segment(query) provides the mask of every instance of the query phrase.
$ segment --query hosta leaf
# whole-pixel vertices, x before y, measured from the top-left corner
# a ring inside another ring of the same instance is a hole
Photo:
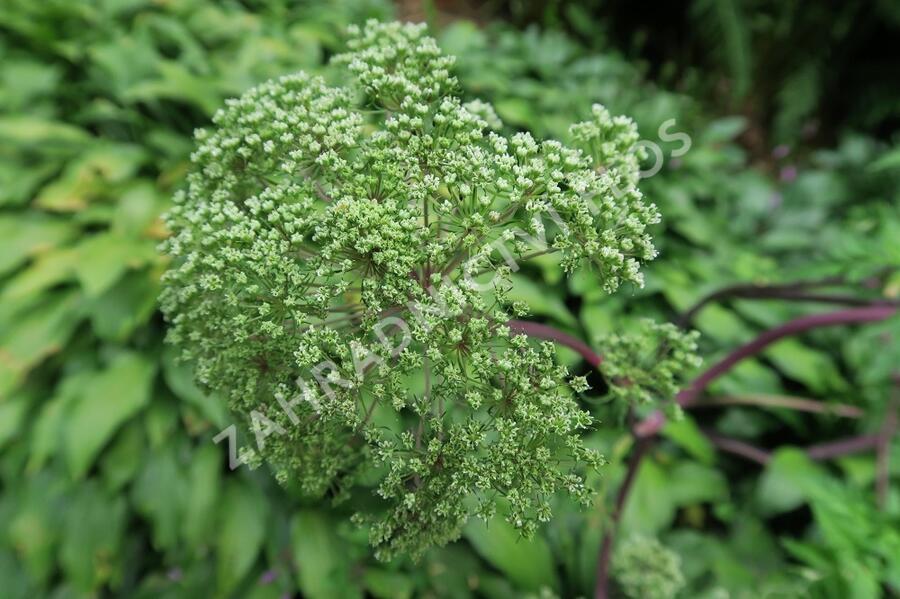
[[[0,216],[0,277],[16,268],[30,257],[62,244],[77,235],[78,229],[71,223],[61,219],[34,214],[26,215],[6,215]]]
[[[49,251],[41,255],[28,267],[11,279],[4,287],[0,296],[0,302],[10,302],[20,300],[44,291],[74,277],[74,267],[77,260],[77,253],[69,248]]]
[[[227,483],[222,499],[216,544],[218,556],[218,588],[224,593],[230,591],[245,577],[256,560],[263,543],[266,525],[266,502],[260,492],[252,484],[241,484],[236,480],[232,480]]]
[[[60,552],[60,561],[68,581],[83,592],[91,591],[108,582],[116,580],[121,574],[119,570],[121,562],[120,547],[126,521],[127,507],[123,497],[110,497],[103,492],[96,483],[92,481],[81,486],[68,503]]]
[[[16,316],[14,320],[5,325],[6,330],[0,333],[0,400],[8,394],[22,379],[27,372],[47,356],[60,350],[77,326],[82,309],[82,301],[78,294],[69,292],[52,294],[36,307]]]
[[[362,596],[361,590],[349,580],[350,564],[343,540],[336,533],[335,523],[325,513],[311,510],[303,510],[296,513],[291,523],[291,541],[294,558],[298,568],[299,586],[305,597],[312,599],[324,599]]]
[[[20,392],[7,401],[0,403],[0,450],[6,444],[15,438],[20,431],[20,427],[28,410],[32,398],[24,392]]]
[[[38,582],[42,582],[52,573],[55,562],[55,550],[59,540],[62,511],[61,500],[70,490],[58,472],[45,471],[25,478],[21,482],[17,513],[4,527],[8,539],[15,548],[31,577]]]
[[[84,475],[101,449],[123,423],[141,410],[150,400],[150,389],[157,366],[140,354],[126,353],[118,357],[104,370],[94,376],[80,391],[78,399],[71,406],[65,425],[64,436],[67,462],[72,473],[76,478]]]
[[[128,273],[109,289],[90,303],[88,309],[94,332],[101,338],[114,341],[124,341],[139,327],[147,322],[155,310],[159,287],[159,273],[152,268]]]
[[[66,123],[45,120],[38,117],[26,116],[10,117],[0,117],[0,139],[6,142],[24,146],[42,147],[75,146],[88,142],[91,138],[84,130]]]
[[[160,551],[174,549],[178,542],[180,529],[184,523],[184,503],[186,492],[185,474],[177,456],[177,447],[170,444],[150,454],[135,482],[131,494],[135,509],[149,519],[152,524],[152,532],[153,546]]]
[[[137,146],[122,144],[107,144],[98,146],[68,164],[60,177],[42,189],[35,201],[40,206],[49,210],[64,212],[84,210],[91,201],[109,192],[109,185],[124,181],[133,176],[145,158],[145,151]]]
[[[210,442],[201,444],[194,453],[188,470],[187,481],[187,492],[185,510],[185,520],[182,533],[186,542],[197,555],[201,555],[206,547],[210,545],[215,531],[215,525],[219,516],[218,507],[221,494],[221,473],[223,466],[223,455],[219,447]]]
[[[414,586],[410,577],[403,573],[376,568],[367,568],[363,577],[366,588],[372,595],[378,599],[408,599],[413,596]]]
[[[138,268],[157,258],[155,243],[149,240],[136,239],[112,233],[102,233],[92,237],[78,246],[78,262],[75,268],[76,274],[85,292],[91,297],[97,297],[108,289],[130,268]]]
[[[103,454],[100,464],[107,490],[117,491],[133,479],[142,464],[145,453],[145,439],[140,422],[136,420],[131,422],[120,431],[110,448]]]

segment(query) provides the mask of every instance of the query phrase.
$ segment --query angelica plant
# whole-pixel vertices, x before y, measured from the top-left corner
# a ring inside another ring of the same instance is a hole
[[[658,221],[658,212],[638,191],[638,157],[628,151],[637,139],[635,124],[595,105],[591,120],[572,126],[572,144],[535,140],[527,131],[506,137],[493,108],[482,102],[462,103],[452,64],[420,25],[371,22],[349,31],[348,52],[334,57],[327,79],[299,73],[265,83],[232,100],[214,116],[212,129],[198,131],[192,169],[166,220],[172,236],[163,246],[173,261],[164,279],[162,307],[170,323],[169,337],[194,364],[197,381],[221,394],[256,442],[247,460],[267,463],[280,482],[339,499],[373,492],[377,499],[354,518],[368,526],[377,557],[413,554],[456,538],[469,516],[491,517],[498,511],[526,537],[551,516],[551,498],[563,491],[587,506],[593,500],[584,475],[603,460],[580,439],[593,420],[576,402],[587,384],[556,363],[554,347],[511,334],[506,321],[527,314],[527,306],[509,300],[510,273],[536,254],[556,253],[567,272],[586,264],[610,293],[625,283],[642,285],[640,265],[656,256],[647,228]]]

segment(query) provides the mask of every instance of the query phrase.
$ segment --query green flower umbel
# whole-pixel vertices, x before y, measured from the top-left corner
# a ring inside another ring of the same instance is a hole
[[[313,494],[375,494],[379,499],[357,519],[366,522],[381,558],[401,551],[418,555],[432,544],[454,540],[469,515],[491,516],[500,504],[506,518],[527,536],[550,517],[550,500],[560,489],[589,504],[583,473],[601,462],[580,440],[592,418],[577,405],[566,369],[555,363],[553,347],[530,345],[524,337],[511,337],[506,325],[514,308],[506,297],[510,271],[533,253],[558,253],[566,270],[589,263],[610,292],[624,282],[642,283],[638,265],[656,255],[646,229],[659,218],[637,189],[637,161],[621,154],[636,137],[634,124],[595,106],[594,120],[574,127],[575,148],[555,141],[538,142],[525,132],[506,137],[492,131],[503,126],[485,102],[461,103],[451,71],[453,63],[419,25],[369,23],[350,30],[349,52],[335,57],[328,80],[299,73],[254,88],[216,114],[212,130],[199,132],[188,185],[167,217],[172,234],[164,249],[173,258],[161,303],[171,326],[169,336],[195,364],[198,381],[222,394],[256,441],[255,458],[266,462],[281,481]]]

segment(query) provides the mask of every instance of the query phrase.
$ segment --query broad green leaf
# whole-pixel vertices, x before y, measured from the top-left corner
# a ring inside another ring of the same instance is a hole
[[[846,384],[833,362],[825,353],[814,350],[804,345],[795,339],[785,339],[767,349],[764,355],[774,362],[776,366],[788,376],[803,383],[817,393],[822,394],[832,391],[839,391],[846,388]]]
[[[211,423],[220,428],[226,425],[228,414],[225,402],[215,395],[205,393],[194,383],[191,365],[177,360],[177,350],[168,346],[164,351],[161,359],[164,378],[169,389],[180,399],[196,407]]]
[[[264,496],[251,484],[243,484],[233,479],[227,483],[221,500],[216,545],[218,560],[217,580],[220,591],[225,594],[232,590],[245,577],[256,560],[263,543],[266,526],[266,502]]]
[[[77,399],[81,390],[87,385],[94,373],[88,370],[81,370],[69,375],[58,385],[52,397],[42,405],[35,418],[30,441],[30,448],[27,470],[32,472],[40,470],[48,459],[57,453],[62,443],[62,426],[70,405]]]
[[[107,80],[109,92],[117,98],[121,98],[125,90],[143,80],[153,77],[156,65],[161,58],[151,41],[145,36],[128,35],[125,32],[111,35],[106,39],[90,45],[86,50],[97,71]]]
[[[498,576],[486,576],[478,580],[478,590],[480,594],[488,599],[505,599],[509,597],[516,596],[515,590],[510,581]]]
[[[52,250],[38,256],[31,265],[12,278],[4,287],[0,296],[0,302],[6,303],[24,299],[37,294],[74,278],[74,267],[78,257],[76,252],[69,248]]]
[[[6,585],[4,590],[8,595],[9,599],[28,599],[35,596],[36,592],[36,588],[33,582],[26,576],[22,576],[22,565],[16,558],[12,550],[5,547],[0,547],[0,580],[4,581]]]
[[[100,463],[107,490],[114,492],[119,490],[132,480],[137,473],[145,456],[145,438],[139,421],[135,420],[130,423],[121,430],[108,450],[103,453]]]
[[[119,356],[104,370],[95,375],[84,387],[70,409],[65,423],[64,438],[67,463],[74,478],[81,478],[91,465],[99,452],[123,423],[140,411],[149,402],[151,385],[157,366],[139,354],[127,353]]]
[[[188,469],[187,482],[187,492],[185,510],[185,520],[182,532],[185,541],[196,555],[202,555],[211,543],[215,530],[215,525],[219,517],[218,504],[221,493],[221,473],[223,466],[223,459],[221,449],[209,441],[200,445],[195,451]]]
[[[163,199],[154,185],[147,181],[140,180],[121,194],[115,209],[111,225],[114,232],[124,235],[138,235],[145,231],[159,216],[164,204]]]
[[[543,588],[558,589],[559,585],[550,548],[542,536],[536,536],[531,540],[522,539],[518,532],[508,522],[496,517],[488,525],[478,519],[472,518],[463,530],[465,536],[481,556],[502,572],[521,590],[539,591]]]
[[[37,214],[17,215],[7,215],[0,216],[0,277],[16,268],[30,257],[62,244],[74,237],[79,231],[72,223],[60,219]]]
[[[887,152],[869,165],[869,170],[875,172],[900,169],[900,148],[895,148],[888,152]]]
[[[396,572],[378,568],[367,568],[363,576],[363,580],[366,588],[372,595],[378,599],[410,599],[413,595],[414,589],[414,585],[409,575],[401,572]]]
[[[121,557],[120,548],[126,522],[127,507],[123,496],[113,497],[106,495],[93,480],[80,487],[67,504],[63,538],[60,550],[60,561],[67,580],[84,592],[93,591],[105,583],[114,581],[120,577]]]
[[[299,586],[304,596],[313,599],[325,599],[362,596],[361,589],[349,579],[351,564],[348,559],[345,543],[336,533],[335,523],[326,513],[312,510],[300,510],[294,514],[291,524],[291,542],[294,559],[298,569]]]
[[[28,410],[32,397],[24,392],[20,392],[5,402],[0,402],[0,451],[9,442],[15,439],[16,435],[21,432],[20,427]]]
[[[110,192],[109,185],[122,182],[133,176],[145,158],[145,151],[137,146],[121,144],[105,144],[92,149],[68,164],[60,177],[42,189],[35,201],[41,207],[52,211],[67,212],[84,210],[90,202]]]
[[[462,599],[470,597],[474,588],[479,588],[486,565],[466,543],[454,543],[443,547],[435,548],[426,553],[421,571],[427,573],[427,585],[438,597],[458,598]]]
[[[631,534],[637,533],[653,536],[670,524],[674,518],[676,509],[674,499],[668,491],[670,480],[665,471],[654,461],[650,459],[643,459],[639,468],[628,502],[623,513],[621,521],[622,529]]]
[[[616,315],[610,311],[608,305],[601,305],[590,303],[585,303],[580,312],[580,321],[588,335],[589,344],[595,344],[604,338],[618,330],[616,323]]]
[[[692,504],[722,501],[728,499],[728,484],[724,475],[718,470],[709,466],[690,462],[680,462],[668,472],[669,483],[668,490],[674,503],[679,506],[687,506]]]
[[[85,131],[79,128],[65,123],[47,120],[35,116],[8,116],[0,117],[0,140],[18,145],[39,147],[52,147],[56,145],[79,145],[88,142],[91,138]]]
[[[179,541],[179,532],[184,523],[186,488],[186,476],[177,456],[178,447],[171,444],[147,454],[147,459],[132,488],[131,498],[136,511],[146,517],[152,525],[152,545],[158,551],[174,550]],[[220,530],[221,534],[228,522],[222,521]]]
[[[61,68],[57,65],[44,63],[38,60],[27,59],[23,60],[5,59],[0,72],[0,107],[6,108],[11,112],[18,112],[27,108],[30,103],[35,101],[54,92],[61,75]]]
[[[65,495],[71,491],[57,471],[43,471],[32,476],[22,477],[17,494],[19,498],[17,511],[9,522],[4,522],[4,530],[10,543],[14,546],[30,577],[39,583],[45,581],[53,572],[55,564],[55,551],[59,540],[62,521],[62,502]]]
[[[499,117],[504,121],[514,125],[527,126],[534,122],[535,114],[533,111],[533,106],[528,102],[520,98],[511,97],[498,100],[495,104],[495,109]]]
[[[142,414],[142,420],[151,452],[165,445],[176,431],[178,426],[179,412],[175,402],[164,396],[157,396]]]
[[[47,296],[40,305],[21,314],[17,314],[12,322],[5,324],[6,330],[0,333],[0,398],[5,397],[22,379],[31,369],[46,357],[60,350],[78,325],[82,311],[82,299],[75,293],[57,293]]]
[[[124,98],[129,101],[152,102],[159,100],[173,100],[195,105],[203,110],[207,115],[211,115],[221,107],[221,98],[217,90],[214,80],[198,76],[192,73],[184,66],[174,61],[164,61],[157,64],[159,77],[152,80],[143,81],[132,86],[124,93]]]
[[[101,338],[112,341],[124,341],[133,334],[136,329],[146,324],[155,310],[160,287],[159,272],[153,269],[128,272],[114,285],[88,304],[88,311],[95,333]]]
[[[741,116],[730,116],[717,119],[708,124],[702,134],[702,141],[708,143],[720,143],[732,140],[739,135],[746,129],[748,124],[746,118]]]
[[[685,416],[677,420],[668,420],[662,431],[662,435],[679,446],[688,453],[703,463],[709,465],[713,463],[715,455],[715,450],[707,438],[699,428],[691,417]]]
[[[704,336],[709,337],[723,344],[732,346],[749,341],[752,337],[752,333],[741,318],[734,313],[718,305],[707,305],[694,319],[695,326]]]
[[[114,233],[102,233],[91,237],[77,247],[78,261],[75,267],[75,272],[86,294],[91,297],[97,297],[109,289],[129,269],[138,268],[158,259],[154,242],[122,236]]]
[[[30,165],[24,161],[20,162],[14,159],[10,159],[5,162],[0,162],[0,206],[21,206],[30,201],[36,190],[57,172],[60,167],[56,160],[49,159],[38,165]]]

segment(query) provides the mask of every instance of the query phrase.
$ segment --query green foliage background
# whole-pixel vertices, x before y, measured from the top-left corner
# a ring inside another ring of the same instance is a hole
[[[261,471],[227,471],[225,450],[210,439],[230,421],[221,402],[200,392],[163,342],[165,328],[155,306],[164,264],[155,247],[166,234],[158,220],[185,173],[193,128],[204,125],[224,100],[267,78],[299,69],[315,70],[340,47],[343,26],[370,17],[391,18],[393,9],[382,2],[299,3],[287,1],[7,0],[0,10],[0,597],[114,597],[347,597],[590,595],[601,535],[630,443],[618,411],[598,397],[591,407],[604,424],[589,440],[609,458],[595,509],[585,512],[563,504],[536,542],[521,542],[503,522],[468,526],[463,542],[430,552],[422,562],[374,563],[363,533],[348,524],[344,508],[290,495]],[[465,94],[491,101],[507,124],[558,138],[596,102],[636,119],[645,138],[661,144],[664,167],[641,185],[665,216],[657,237],[663,255],[647,271],[648,286],[607,297],[585,270],[566,282],[552,256],[517,276],[515,292],[542,319],[595,345],[608,333],[634,327],[643,316],[669,321],[707,292],[734,282],[768,283],[840,275],[865,298],[897,298],[900,277],[871,275],[900,266],[900,152],[881,119],[853,118],[832,127],[833,144],[814,144],[800,135],[822,86],[800,82],[786,88],[774,124],[729,115],[709,102],[709,82],[688,74],[678,80],[679,92],[665,90],[675,76],[652,76],[643,61],[628,59],[607,36],[585,42],[585,32],[603,29],[587,14],[561,10],[565,18],[544,17],[546,30],[456,21],[437,31],[443,49],[455,55]],[[899,358],[896,321],[854,329],[828,329],[777,344],[717,382],[712,394],[798,395],[859,406],[867,415],[857,420],[743,406],[710,407],[669,426],[640,470],[619,534],[655,537],[680,556],[688,597],[881,597],[900,592],[900,444],[890,445],[892,482],[883,510],[874,499],[875,458],[865,452],[820,465],[795,448],[855,434],[876,434],[883,426]],[[815,305],[737,300],[708,306],[696,320],[708,364],[769,326],[825,308]],[[764,469],[715,451],[701,427],[778,450]],[[729,56],[752,60],[758,56],[739,30],[750,4],[716,8]],[[720,74],[752,97],[757,73],[733,57]],[[775,131],[765,140],[791,144],[787,152],[763,155],[746,137],[760,126]],[[659,126],[669,120],[692,139],[688,153],[674,158],[683,141],[659,139]],[[792,99],[792,91],[810,88],[813,100]],[[583,370],[575,355],[560,349],[560,358]],[[896,105],[884,91],[885,115]]]

